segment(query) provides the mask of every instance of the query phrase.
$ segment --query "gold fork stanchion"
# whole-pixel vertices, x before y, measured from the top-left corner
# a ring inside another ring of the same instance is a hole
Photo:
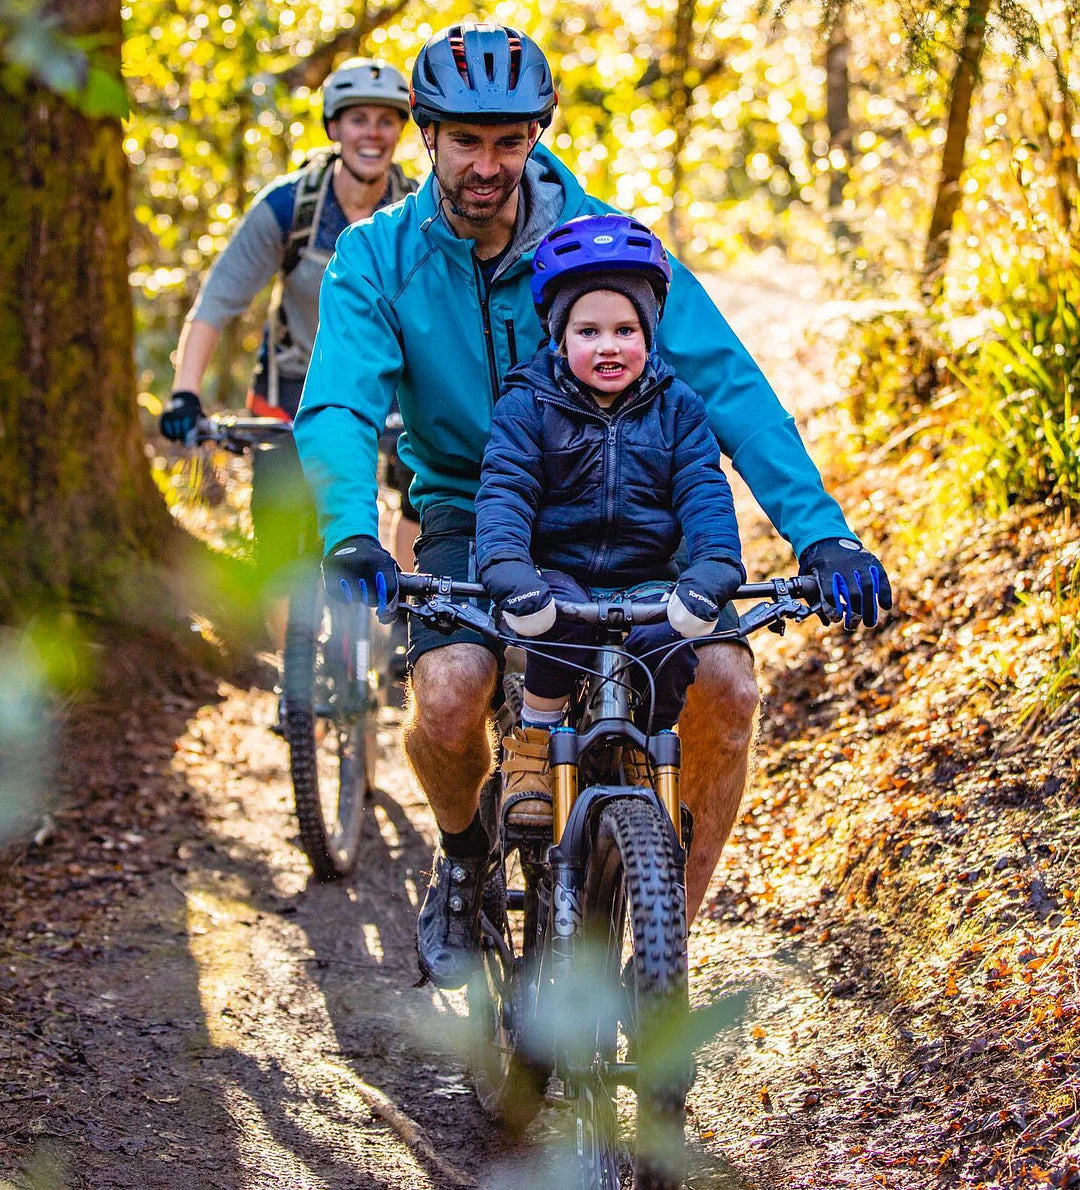
[[[657,738],[656,792],[670,817],[680,846],[682,846],[682,832],[680,786],[680,771],[681,751],[680,742],[677,734],[671,731],[659,732]]]
[[[551,733],[549,757],[552,777],[553,799],[553,842],[559,844],[573,805],[578,795],[577,742],[576,732],[571,728],[557,728]]]

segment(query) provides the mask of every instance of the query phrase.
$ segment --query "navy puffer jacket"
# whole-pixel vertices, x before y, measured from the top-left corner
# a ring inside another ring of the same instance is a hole
[[[671,558],[684,534],[692,560],[727,559],[740,565],[740,543],[730,486],[720,466],[719,450],[702,401],[656,354],[630,394],[609,410],[601,410],[576,381],[565,362],[544,347],[528,362],[510,371],[495,409],[476,502],[476,550],[480,571],[502,560],[530,560],[541,566],[566,571],[587,585],[617,587],[648,579],[674,576]]]

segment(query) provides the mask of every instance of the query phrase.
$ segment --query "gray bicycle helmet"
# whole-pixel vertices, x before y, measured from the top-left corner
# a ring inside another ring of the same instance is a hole
[[[412,71],[411,105],[414,118],[421,129],[442,119],[455,119],[471,123],[496,123],[537,122],[545,129],[550,123],[558,100],[546,56],[532,39],[515,29],[491,23],[461,23],[436,33],[420,50]]]
[[[322,87],[324,128],[345,109],[351,106],[363,104],[391,107],[408,117],[410,111],[409,86],[403,74],[393,67],[381,61],[357,57],[347,60],[327,77]]]

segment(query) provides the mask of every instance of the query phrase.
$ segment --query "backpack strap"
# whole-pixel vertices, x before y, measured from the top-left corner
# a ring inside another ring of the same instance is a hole
[[[307,162],[299,179],[294,198],[292,221],[286,243],[282,271],[282,276],[286,277],[297,267],[303,249],[310,246],[317,234],[318,218],[331,177],[332,168],[338,155],[330,151],[319,151]]]

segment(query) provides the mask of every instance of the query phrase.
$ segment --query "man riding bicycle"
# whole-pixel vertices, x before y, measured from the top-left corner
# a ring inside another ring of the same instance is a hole
[[[203,413],[200,396],[204,375],[226,322],[245,311],[271,278],[277,278],[247,406],[257,415],[293,418],[298,406],[318,321],[319,287],[338,235],[345,227],[401,200],[418,187],[392,160],[409,112],[408,85],[402,73],[378,60],[350,59],[326,78],[323,88],[323,124],[336,148],[315,154],[302,168],[278,179],[259,194],[204,281],[178,341],[174,390],[160,421],[163,435],[173,440],[185,441]],[[304,526],[310,526],[308,549],[315,549],[314,512],[292,441],[286,436],[279,445],[254,453],[252,505],[260,563],[269,576],[295,562]],[[409,559],[418,524],[407,494],[412,475],[399,468],[393,478],[401,494],[403,517],[398,529],[401,557]],[[281,647],[284,609],[274,615],[276,644]]]
[[[319,508],[327,585],[393,613],[397,600],[397,567],[378,541],[375,474],[378,431],[396,393],[405,423],[403,454],[417,475],[412,494],[422,517],[416,564],[425,572],[473,580],[474,501],[495,401],[507,370],[532,354],[544,338],[529,291],[533,251],[550,230],[575,217],[614,209],[584,193],[571,172],[536,141],[551,121],[557,100],[549,65],[536,43],[516,30],[489,24],[462,24],[440,31],[423,46],[412,71],[412,112],[424,135],[434,172],[414,197],[343,234],[323,281],[319,332],[296,424],[296,444]],[[884,569],[857,541],[764,377],[692,274],[675,261],[671,287],[656,335],[656,349],[704,402],[711,431],[807,571],[815,573],[836,617],[871,625],[892,599]],[[418,920],[417,947],[421,971],[442,987],[461,987],[474,967],[479,934],[475,909],[490,844],[479,816],[479,789],[492,764],[489,717],[500,662],[489,643],[465,629],[447,638],[415,622],[410,624],[411,695],[402,744],[439,824],[440,842]],[[741,645],[717,644],[703,651],[681,721],[684,798],[695,817],[695,842],[687,874],[688,919],[696,912],[734,820],[746,781],[758,696],[751,655]]]

